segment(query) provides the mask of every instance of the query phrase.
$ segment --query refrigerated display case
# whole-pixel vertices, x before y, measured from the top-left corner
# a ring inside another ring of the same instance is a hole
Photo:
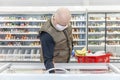
[[[92,51],[92,52],[101,51],[105,51],[105,13],[96,13],[98,12],[94,13],[96,12],[91,13],[93,12],[90,13],[89,11],[88,16],[88,49]]]
[[[10,14],[4,13],[6,14],[0,14],[0,61],[40,61],[40,48],[41,48],[39,36],[39,30],[46,21],[51,17],[53,13],[45,12],[47,13],[33,13],[35,14],[29,13],[25,14],[21,13],[13,14],[8,13]],[[72,17],[71,22],[72,27],[73,41],[74,49],[81,49],[87,45],[86,42],[87,39],[86,34],[86,22],[87,18],[86,17],[86,13],[84,12],[80,13],[72,13]]]
[[[21,12],[10,12],[9,10],[9,13],[5,12],[1,12],[0,17],[0,61],[40,61],[39,56],[40,58],[40,50],[41,46],[40,45],[40,41],[38,37],[38,32],[40,28],[46,21],[48,19],[54,14],[54,11],[49,12],[49,11],[44,12],[44,11],[39,12],[29,11],[30,12],[25,11],[25,13]],[[117,59],[118,61],[119,62],[119,38],[119,24],[119,12],[103,12],[105,11],[99,12],[94,12],[87,10],[83,10],[85,11],[71,11],[72,13],[71,23],[73,30],[72,28],[73,40],[74,50],[80,49],[78,50],[80,50],[85,47],[93,52],[99,51],[112,52],[115,57],[111,59]]]
[[[40,28],[46,21],[51,15],[52,14],[9,14],[5,13],[7,14],[0,14],[0,61],[39,61],[40,59],[39,60],[40,52],[40,41],[38,37],[38,32]]]
[[[84,12],[78,13],[80,12],[76,13],[77,14],[73,13],[72,16],[71,23],[72,27],[73,41],[74,49],[76,50],[77,49],[81,49],[87,46],[87,40],[86,42],[87,38],[87,34],[86,36],[87,32],[87,26],[86,22],[87,20],[87,16],[85,15],[88,15]]]
[[[119,12],[88,12],[88,20],[87,25],[88,23],[87,27],[88,25],[88,35],[87,33],[88,37],[88,49],[89,49],[94,52],[99,51],[103,51],[112,53],[111,62],[120,62],[119,59],[120,61],[119,54],[120,56],[119,51],[119,30],[120,32],[119,28],[120,30],[119,25],[120,25],[119,22],[120,18],[119,17]]]
[[[117,13],[113,12],[108,12],[110,13],[106,13],[106,29],[107,27],[106,33],[107,31],[106,36],[106,51],[110,51],[110,52],[114,53],[114,56],[119,57],[120,57],[119,51],[120,49],[120,16],[119,18],[120,13],[115,12]]]

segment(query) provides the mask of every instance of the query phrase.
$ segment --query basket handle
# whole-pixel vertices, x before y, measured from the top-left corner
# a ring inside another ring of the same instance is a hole
[[[60,70],[65,72],[66,73],[70,72],[69,71],[63,68],[51,68],[47,70],[46,73],[48,73],[53,70]]]

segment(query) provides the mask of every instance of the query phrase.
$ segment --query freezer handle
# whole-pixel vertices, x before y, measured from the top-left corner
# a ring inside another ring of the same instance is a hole
[[[55,70],[55,73],[62,74],[60,73],[64,74],[65,72],[65,74],[69,72],[69,71],[63,68],[53,68],[49,69],[45,72],[48,73],[53,70]]]
[[[11,64],[12,63],[8,63],[0,67],[0,73],[7,69],[8,68],[10,68]]]

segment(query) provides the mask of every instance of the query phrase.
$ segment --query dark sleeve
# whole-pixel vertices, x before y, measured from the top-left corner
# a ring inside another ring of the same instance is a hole
[[[51,36],[47,33],[46,32],[42,32],[40,35],[40,39],[43,53],[44,61],[49,60],[47,59],[52,60],[54,51],[54,48],[55,44],[53,39],[52,36]]]

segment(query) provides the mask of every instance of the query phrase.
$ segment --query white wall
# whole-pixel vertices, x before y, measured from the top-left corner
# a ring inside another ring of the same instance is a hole
[[[7,13],[6,12],[12,13],[16,12],[15,13],[19,12],[17,13],[23,12],[21,13],[25,12],[23,13],[28,12],[52,12],[52,11],[54,12],[57,8],[62,7],[66,7],[70,9],[72,11],[85,11],[86,9],[90,11],[103,11],[103,12],[107,11],[111,11],[120,12],[120,0],[0,0],[0,12],[3,13],[1,12],[5,13],[3,12]]]
[[[80,11],[78,12],[89,10],[87,11],[101,12],[120,12],[120,6],[43,6],[39,7],[33,6],[35,7],[31,6],[15,6],[17,7],[11,6],[12,7],[5,6],[7,7],[0,7],[0,13],[8,13],[6,14],[14,12],[12,13],[16,12],[15,13],[19,12],[17,13],[23,12],[21,13],[25,13],[29,12],[27,13],[31,12],[29,13],[34,12],[36,13],[37,11],[38,13],[43,12],[43,13],[46,12],[52,12],[57,11],[55,10],[61,7],[65,7],[69,9],[71,11],[77,11],[75,12]]]
[[[116,5],[120,5],[120,0],[0,0],[0,6],[104,6],[102,5],[107,6]]]

